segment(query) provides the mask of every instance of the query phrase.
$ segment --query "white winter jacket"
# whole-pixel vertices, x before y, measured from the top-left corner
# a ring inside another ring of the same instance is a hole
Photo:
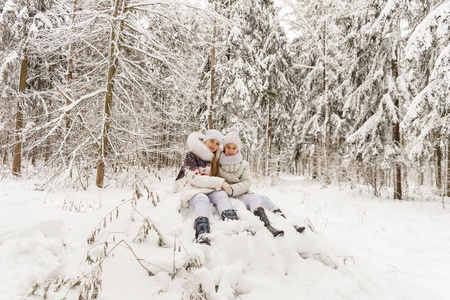
[[[211,163],[212,159],[214,159],[214,155],[203,142],[204,135],[198,132],[192,132],[187,139],[187,143],[190,150],[186,155],[183,166],[177,178],[177,183],[179,184],[178,191],[180,193],[182,206],[187,207],[190,199],[197,194],[202,193],[210,193],[222,187],[222,185],[225,180],[223,178],[217,177],[209,176]],[[221,151],[220,147],[217,151]]]

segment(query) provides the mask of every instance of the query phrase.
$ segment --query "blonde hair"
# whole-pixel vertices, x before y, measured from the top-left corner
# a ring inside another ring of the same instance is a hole
[[[214,153],[213,159],[211,161],[211,166],[209,175],[211,176],[215,176],[215,177],[219,176],[219,163],[218,159],[216,159],[217,154],[219,150],[216,150]]]

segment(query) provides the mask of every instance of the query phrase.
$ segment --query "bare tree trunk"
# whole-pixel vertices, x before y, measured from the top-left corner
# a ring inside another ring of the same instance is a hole
[[[67,74],[67,84],[69,87],[72,80],[73,74],[73,54],[75,50],[75,46],[72,42],[69,47],[68,59]],[[77,0],[74,0],[73,3],[72,24],[73,25],[75,20],[77,9]],[[70,126],[70,120],[68,116],[66,114],[65,119],[65,125],[67,130],[69,130]],[[66,105],[71,105],[70,101],[68,97],[66,97]]]
[[[306,159],[303,158],[301,162],[301,167],[302,167],[301,171],[301,175],[305,176],[303,175],[305,175],[306,163]]]
[[[21,136],[23,128],[23,120],[22,101],[21,96],[25,94],[26,87],[26,83],[28,67],[28,58],[24,49],[24,56],[21,62],[21,66],[19,86],[19,98],[17,101],[17,107],[15,127],[15,141],[13,159],[13,164],[12,173],[14,176],[21,177],[22,150],[22,138]]]
[[[319,165],[318,156],[318,152],[317,148],[318,148],[317,146],[315,150],[314,148],[314,152],[311,159],[312,159],[312,179],[317,179],[318,177],[318,171]]]
[[[36,88],[35,90],[39,92],[41,91],[41,66],[38,64],[35,68],[38,70],[39,74],[39,75],[36,80]],[[40,152],[35,149],[33,150],[32,150],[29,156],[31,157],[31,163],[33,167],[36,167],[37,156],[41,153]],[[32,111],[34,111],[37,109],[36,100],[34,98],[31,105]]]
[[[313,178],[312,171],[314,167],[313,161],[313,157],[310,156],[308,159],[308,174],[309,178]]]
[[[328,94],[328,67],[327,54],[328,56],[327,49],[327,42],[328,34],[327,21],[325,21],[324,28],[324,71],[323,69],[324,75],[324,86],[325,108],[324,133],[324,140],[323,149],[324,153],[323,155],[324,159],[323,166],[323,173],[324,183],[328,185],[330,183],[329,172],[328,167],[329,169],[328,160],[329,134],[330,110],[330,102]],[[327,13],[327,7],[325,7],[325,16]]]
[[[395,163],[394,178],[394,199],[397,199],[402,200],[402,171],[401,166],[399,163]]]
[[[213,36],[211,52],[211,82],[210,99],[210,103],[208,119],[208,125],[209,129],[213,129],[213,122],[212,117],[214,101],[214,91],[215,61],[215,50],[216,30],[216,21],[214,18],[213,32]],[[218,2],[214,1],[214,7],[216,14],[217,12],[217,3]]]
[[[109,142],[109,132],[111,121],[111,113],[113,90],[113,79],[117,69],[118,64],[119,38],[119,32],[116,32],[115,23],[116,25],[118,21],[114,21],[111,28],[110,45],[110,50],[108,66],[107,81],[104,112],[105,112],[105,118],[103,126],[102,136],[100,150],[100,158],[99,162],[97,166],[97,170],[96,185],[99,187],[103,187],[105,171],[105,159],[107,155],[107,146]],[[115,0],[115,5],[113,15],[113,19],[116,20],[118,14],[119,8],[119,4],[122,0]],[[125,0],[124,0],[123,7],[125,6]]]
[[[423,167],[423,161],[424,160],[420,159],[420,166],[421,168],[419,176],[419,185],[422,185],[420,186],[424,185],[424,171],[422,165]]]
[[[450,141],[447,140],[446,143],[446,161],[447,165],[446,180],[446,191],[445,195],[448,197],[450,197]]]
[[[394,199],[402,200],[402,173],[401,164],[398,162],[394,162]],[[398,120],[393,124],[393,142],[397,147],[401,147],[400,124]],[[395,80],[398,78],[399,72],[397,58],[398,57],[394,57],[391,61],[393,79]],[[399,97],[394,97],[393,100],[394,104],[397,109],[400,109]]]
[[[436,187],[440,190],[442,190],[442,153],[439,141],[440,141],[440,137],[438,136],[436,144],[435,150],[436,152],[436,175],[435,173]]]
[[[269,165],[271,161],[272,135],[272,129],[271,110],[271,97],[267,95],[268,99],[268,114],[267,118],[266,137],[267,144],[266,153],[266,159],[265,176],[269,176]]]

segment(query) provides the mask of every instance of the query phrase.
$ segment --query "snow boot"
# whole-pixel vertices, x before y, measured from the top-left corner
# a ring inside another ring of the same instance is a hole
[[[294,229],[295,228],[297,232],[302,233],[305,229],[305,227],[304,226],[300,226],[294,225]]]
[[[272,211],[272,212],[276,214],[277,215],[282,216],[280,217],[286,218],[286,217],[283,213],[279,208],[277,208]]]
[[[273,227],[271,225],[265,212],[263,207],[259,207],[253,211],[254,215],[258,216],[262,222],[263,222],[265,227],[272,233],[274,237],[281,236],[285,235],[284,234],[284,231],[276,229]]]
[[[224,210],[221,214],[221,218],[223,221],[228,220],[238,220],[238,218],[236,212],[232,209],[227,209],[229,210]]]
[[[279,208],[277,208],[273,210],[273,214],[274,213],[286,219],[286,217],[283,213]],[[300,233],[302,233],[305,229],[305,227],[304,226],[300,226],[294,225],[295,230]]]
[[[202,244],[211,245],[208,236],[207,238],[207,233],[211,232],[210,231],[209,221],[207,217],[200,217],[196,218],[194,223],[194,227],[196,231],[195,238],[196,242]]]

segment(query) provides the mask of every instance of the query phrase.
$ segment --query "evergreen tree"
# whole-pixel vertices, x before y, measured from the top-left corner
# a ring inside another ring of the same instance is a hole
[[[214,91],[215,101],[214,109],[216,128],[227,128],[234,126],[240,128],[244,143],[248,147],[247,152],[257,153],[252,162],[260,168],[264,168],[268,171],[272,156],[276,160],[272,163],[277,166],[281,163],[279,155],[284,143],[284,139],[289,127],[289,115],[292,109],[295,89],[292,83],[291,74],[291,59],[286,37],[277,17],[277,10],[272,1],[248,0],[246,1],[222,1],[219,14],[229,20],[217,27],[215,75],[215,87]]]
[[[297,102],[295,109],[294,125],[296,138],[293,159],[297,160],[303,157],[313,161],[313,177],[320,175],[324,183],[328,183],[330,179],[329,173],[335,168],[331,162],[337,158],[337,151],[341,142],[343,125],[342,114],[342,100],[338,93],[342,80],[342,65],[346,60],[339,52],[340,41],[342,40],[342,31],[338,25],[344,11],[342,1],[307,1],[296,1],[291,4],[292,12],[289,16],[291,26],[298,36],[292,41],[292,46],[296,54],[296,58],[294,66],[296,83],[298,87]]]
[[[449,153],[449,142],[448,138],[450,131],[449,107],[448,100],[450,96],[450,47],[449,43],[450,33],[449,23],[450,19],[450,4],[446,3],[436,6],[437,2],[446,2],[444,1],[428,1],[416,8],[416,18],[415,26],[406,46],[406,56],[408,60],[416,93],[402,122],[402,126],[409,135],[410,141],[413,146],[410,151],[410,159],[416,163],[421,172],[423,182],[423,173],[427,166],[435,164],[435,178],[438,189],[447,190],[447,196],[450,195],[449,174],[447,169],[447,185],[443,186],[443,154]]]
[[[363,21],[361,29],[361,34],[354,50],[354,56],[349,58],[356,62],[350,68],[351,79],[354,83],[354,90],[350,93],[344,106],[344,116],[352,122],[350,135],[346,138],[350,145],[348,157],[350,163],[358,163],[365,168],[363,173],[369,183],[379,192],[380,184],[385,184],[387,178],[384,174],[390,170],[393,177],[395,199],[402,199],[402,167],[405,161],[399,127],[403,112],[401,111],[402,103],[406,102],[409,96],[408,84],[400,64],[404,42],[400,25],[407,20],[410,7],[406,1],[396,0],[383,1],[367,2],[363,7],[366,14],[361,16]]]

